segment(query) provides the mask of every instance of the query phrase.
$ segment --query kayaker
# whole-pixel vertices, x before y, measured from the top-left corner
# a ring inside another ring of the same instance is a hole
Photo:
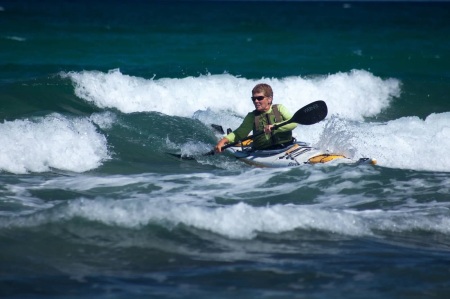
[[[293,143],[292,131],[296,128],[297,124],[293,123],[283,126],[272,132],[273,125],[282,122],[291,118],[292,114],[288,111],[286,107],[280,104],[276,104],[272,105],[273,97],[273,91],[270,85],[262,83],[257,85],[253,88],[251,99],[255,107],[254,111],[248,113],[245,117],[241,125],[235,130],[227,135],[218,142],[214,149],[218,153],[222,152],[222,147],[229,143],[233,143],[246,137],[253,129],[253,135],[263,131],[265,133],[258,136],[253,139],[252,147],[255,149],[269,149],[282,148]]]

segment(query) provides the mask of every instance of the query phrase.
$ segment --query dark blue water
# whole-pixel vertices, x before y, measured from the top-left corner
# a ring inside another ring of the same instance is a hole
[[[446,151],[450,146],[450,54],[450,3],[444,2],[139,1],[4,1],[0,1],[0,298],[448,298],[450,255],[450,157]],[[311,126],[298,126],[294,133],[298,139],[351,158],[370,157],[378,160],[378,165],[305,165],[297,168],[259,169],[248,166],[228,155],[205,156],[220,136],[209,126],[213,124],[235,129],[253,106],[249,98],[254,84],[266,82],[274,88],[274,100],[294,112],[314,100],[326,101],[329,112],[326,120]],[[195,161],[173,158],[169,153],[197,156]]]

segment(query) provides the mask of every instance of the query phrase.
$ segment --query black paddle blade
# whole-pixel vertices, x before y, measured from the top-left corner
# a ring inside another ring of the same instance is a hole
[[[327,115],[328,111],[327,106],[325,102],[321,100],[310,103],[299,110],[298,110],[291,119],[291,122],[295,122],[302,125],[311,125],[319,122],[324,119]]]
[[[211,124],[211,127],[215,129],[218,133],[223,134],[225,134],[225,131],[224,131],[222,126],[215,124]]]

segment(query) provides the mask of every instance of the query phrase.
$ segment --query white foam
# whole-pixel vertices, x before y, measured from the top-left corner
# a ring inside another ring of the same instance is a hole
[[[437,215],[423,210],[399,211],[370,210],[360,211],[332,208],[324,208],[318,205],[306,205],[280,204],[257,207],[241,202],[234,204],[222,206],[188,203],[181,203],[141,197],[137,199],[115,200],[98,198],[94,200],[86,199],[73,200],[64,205],[57,206],[46,212],[42,211],[17,218],[0,218],[0,227],[30,227],[50,223],[69,220],[80,217],[87,220],[99,222],[106,225],[137,229],[153,224],[171,228],[182,225],[212,232],[232,239],[251,239],[262,233],[269,233],[278,234],[295,230],[303,230],[307,231],[316,230],[350,236],[375,236],[383,232],[407,232],[413,230],[419,230],[446,234],[450,234],[448,217],[441,214]]]
[[[227,74],[217,75],[203,75],[198,77],[151,79],[146,79],[122,74],[119,70],[113,70],[107,73],[92,71],[62,73],[61,76],[70,78],[74,83],[77,96],[102,108],[115,108],[125,113],[148,111],[160,112],[169,115],[192,117],[196,111],[210,110],[214,112],[227,111],[242,117],[254,108],[250,99],[251,91],[255,84],[265,82],[271,85],[274,90],[274,103],[284,103],[290,110],[295,111],[309,103],[316,100],[325,100],[329,107],[330,115],[336,114],[349,119],[360,120],[367,116],[374,116],[387,107],[392,98],[399,96],[400,90],[400,81],[393,79],[384,80],[366,71],[360,70],[355,70],[348,73],[338,73],[327,76],[313,78],[291,77],[279,79],[275,78],[247,79]]]
[[[450,112],[436,114],[431,114],[424,120],[417,117],[405,117],[385,123],[370,123],[352,122],[335,118],[329,121],[322,134],[319,146],[357,158],[366,156],[376,158],[379,165],[395,168],[450,172],[450,157],[446,152],[450,145]]]
[[[448,217],[442,214],[436,215],[432,211],[427,212],[423,209],[395,211],[372,210],[364,211],[357,211],[338,208],[325,208],[320,205],[306,205],[280,204],[257,207],[241,202],[225,206],[221,206],[187,203],[175,203],[170,201],[150,200],[137,200],[114,201],[106,200],[85,200],[71,202],[70,206],[67,211],[72,217],[79,216],[110,225],[115,225],[132,228],[138,228],[153,223],[173,227],[181,224],[213,232],[227,237],[241,239],[252,239],[259,233],[273,233],[277,234],[298,229],[305,230],[316,230],[352,236],[358,236],[377,235],[379,231],[400,232],[416,229],[447,234],[450,233]]]
[[[141,111],[155,111],[170,115],[196,118],[208,125],[214,123],[226,128],[236,129],[245,114],[254,108],[249,98],[251,90],[256,83],[268,82],[274,88],[274,102],[284,103],[293,112],[311,102],[317,100],[325,100],[328,106],[329,114],[326,120],[312,126],[299,126],[293,133],[298,139],[319,147],[343,154],[351,158],[371,157],[377,159],[379,165],[389,167],[419,170],[442,171],[450,171],[450,157],[444,152],[449,146],[449,113],[433,114],[423,120],[413,116],[402,118],[384,123],[366,123],[363,118],[377,115],[389,106],[391,101],[400,95],[401,83],[395,79],[382,79],[366,71],[356,70],[346,73],[337,73],[326,76],[307,78],[302,77],[247,79],[228,74],[216,75],[207,75],[177,79],[147,79],[125,75],[118,70],[114,70],[107,73],[93,71],[75,72],[61,74],[74,82],[76,95],[100,107],[114,108],[126,113]]]
[[[102,113],[95,113],[91,115],[89,119],[94,123],[98,125],[100,128],[105,129],[110,129],[117,120],[117,116],[114,113],[110,112],[104,112]]]
[[[368,186],[379,181],[379,170],[371,167],[357,167],[350,169],[337,168],[330,172],[326,167],[307,167],[300,179],[293,169],[266,170],[254,169],[232,175],[220,176],[210,173],[195,173],[189,176],[180,174],[166,175],[148,173],[123,176],[119,175],[98,177],[84,174],[72,176],[28,180],[20,184],[15,184],[19,189],[9,191],[19,197],[29,197],[32,192],[38,190],[70,190],[75,192],[105,194],[102,189],[107,190],[108,198],[100,197],[93,199],[80,198],[63,202],[49,202],[46,210],[36,208],[34,213],[29,212],[18,217],[0,217],[0,227],[30,227],[80,218],[108,225],[134,229],[140,229],[148,225],[156,225],[172,228],[181,225],[209,231],[229,238],[244,239],[253,239],[260,233],[272,233],[276,234],[298,230],[312,231],[316,230],[351,236],[374,236],[388,232],[400,233],[416,230],[450,234],[448,215],[448,204],[444,202],[424,203],[404,200],[415,196],[425,187],[433,189],[445,184],[449,180],[440,176],[430,180],[421,177],[413,181],[403,182],[404,186],[399,186],[395,181],[391,184],[397,189],[389,197],[389,202],[396,207],[385,210],[377,209],[359,210],[362,204],[373,203],[378,195],[361,193],[349,194],[346,190],[367,190]],[[296,204],[292,203],[260,206],[253,206],[244,200],[263,201],[289,194],[297,194],[296,201],[302,202],[304,192],[298,192],[305,187],[322,191],[314,199],[314,203]],[[219,204],[220,199],[226,199],[227,204]],[[283,184],[273,183],[283,178]],[[449,190],[442,190],[443,195]]]
[[[376,115],[389,106],[390,101],[400,95],[400,81],[393,79],[384,80],[366,71],[356,70],[346,73],[340,73],[311,78],[303,78],[299,76],[279,79],[275,78],[263,78],[256,80],[242,78],[228,74],[216,75],[206,75],[176,79],[165,78],[161,79],[146,79],[122,74],[119,70],[113,70],[107,73],[92,71],[61,73],[62,77],[70,78],[75,86],[75,92],[77,96],[102,108],[114,108],[126,113],[146,111],[153,111],[175,116],[190,117],[198,119],[207,125],[213,123],[234,129],[241,123],[243,117],[254,108],[250,99],[251,91],[255,84],[262,82],[270,83],[274,90],[274,102],[284,104],[290,111],[294,112],[309,103],[316,100],[325,100],[329,109],[329,118],[335,115],[345,119],[356,120],[361,120],[365,117]],[[295,130],[294,134],[300,139],[315,144],[324,127],[324,123],[320,123],[313,126],[302,126]]]
[[[258,232],[275,233],[285,232],[300,228],[307,229],[317,229],[353,235],[359,235],[369,233],[356,217],[350,213],[333,212],[301,206],[291,205],[279,205],[263,207],[253,207],[243,202],[228,206],[216,207],[197,206],[190,204],[171,204],[167,202],[151,202],[136,204],[136,202],[91,201],[85,200],[71,203],[70,208],[74,214],[91,220],[98,221],[111,225],[117,225],[126,227],[137,228],[153,223],[174,226],[181,224],[214,232],[232,238],[247,239],[255,237]]]
[[[82,172],[96,168],[104,161],[109,158],[108,154],[106,138],[96,131],[95,125],[83,118],[69,119],[58,114],[53,114],[48,116],[31,120],[24,120],[6,121],[0,125],[0,170],[15,173],[40,172],[48,171],[52,168],[77,172]]]

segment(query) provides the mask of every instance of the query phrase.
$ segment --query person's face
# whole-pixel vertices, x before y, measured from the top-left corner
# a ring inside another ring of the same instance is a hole
[[[268,97],[265,96],[264,93],[260,92],[262,93],[254,93],[252,97],[252,100],[255,106],[255,109],[260,112],[265,112],[269,110],[271,105],[272,99]]]

